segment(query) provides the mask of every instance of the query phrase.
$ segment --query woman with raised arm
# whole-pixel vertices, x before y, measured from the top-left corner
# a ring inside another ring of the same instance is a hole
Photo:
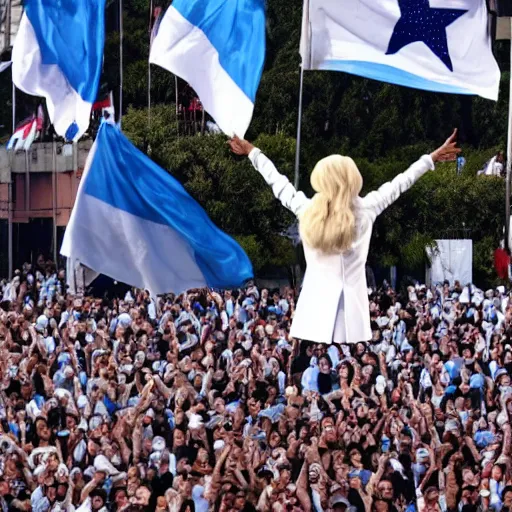
[[[250,143],[237,137],[230,140],[229,144],[235,154],[248,156],[255,168],[272,188],[277,199],[297,216],[306,257],[307,267],[302,289],[293,320],[290,334],[295,338],[320,343],[354,343],[372,339],[365,268],[373,225],[378,215],[395,201],[429,170],[433,170],[436,162],[454,160],[460,151],[456,146],[456,129],[448,140],[439,148],[429,155],[424,155],[406,171],[367,196],[359,197],[364,180],[352,158],[338,155],[332,155],[319,161],[311,174],[311,185],[316,193],[311,200],[295,189],[286,176],[280,174],[268,158]]]

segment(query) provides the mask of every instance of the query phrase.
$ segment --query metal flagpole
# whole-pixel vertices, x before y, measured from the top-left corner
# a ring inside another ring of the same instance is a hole
[[[58,268],[57,257],[57,170],[56,147],[55,137],[54,135],[52,145],[52,162],[53,166],[52,173],[52,208],[53,230],[53,251],[54,263]]]
[[[510,222],[511,206],[510,202],[511,186],[512,153],[512,75],[509,85],[509,102],[508,125],[507,148],[506,179],[506,211],[505,234],[505,245],[511,250],[510,237]],[[510,53],[511,71],[512,69],[512,16],[509,21],[511,33],[510,48]]]
[[[30,166],[29,153],[30,149],[25,151],[25,204],[25,208],[27,217],[29,216],[30,210]]]
[[[296,147],[295,172],[294,184],[296,189],[299,187],[300,175],[300,160],[301,138],[302,119],[303,109],[303,97],[304,75],[304,69],[310,69],[310,36],[309,13],[309,0],[304,0],[302,26],[302,32],[300,46],[301,61],[299,97],[298,119]]]
[[[11,165],[9,181],[8,186],[8,277],[10,281],[13,276],[13,220],[12,197],[12,181],[13,177],[12,168],[14,164],[14,159],[12,154],[10,159]]]
[[[148,58],[148,129],[152,128],[151,127],[151,64]],[[151,51],[151,36],[152,32],[153,12],[153,0],[150,1],[149,25],[150,49]]]
[[[119,95],[120,93],[119,102],[119,127],[121,128],[122,117],[123,99],[123,0],[119,0],[119,38],[120,36],[119,49],[120,54],[119,61],[119,71],[120,75],[119,88]]]
[[[14,165],[14,151],[11,151],[10,164],[10,173],[8,187],[8,275],[9,279],[12,279],[13,273],[13,226],[12,193],[13,187],[12,182],[13,178],[13,174],[12,170]],[[16,88],[14,82],[12,84],[12,133],[14,134],[16,127]]]
[[[299,174],[300,158],[301,136],[302,117],[303,105],[303,88],[304,72],[304,68],[301,64],[300,80],[299,99],[298,119],[297,134],[296,148],[295,169],[295,174],[294,183],[296,190],[299,186]]]
[[[16,87],[13,81],[12,86],[12,133],[14,134],[16,127]]]
[[[175,109],[176,113],[177,133],[178,138],[179,136],[179,111],[178,104],[179,100],[178,87],[178,78],[175,74]]]

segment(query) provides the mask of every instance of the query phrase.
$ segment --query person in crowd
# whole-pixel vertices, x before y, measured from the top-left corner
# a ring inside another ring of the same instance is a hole
[[[192,290],[185,294],[152,298],[144,290],[130,290],[125,296],[69,297],[53,263],[35,271],[28,264],[3,286],[0,313],[0,506],[3,511],[71,512],[190,511],[423,512],[427,511],[474,512],[512,511],[511,435],[512,393],[512,304],[504,287],[484,292],[474,287],[445,283],[429,288],[417,284],[398,292],[385,285],[368,293],[372,335],[356,344],[332,345],[294,339],[289,333],[298,293],[294,289],[268,290],[251,285],[242,290]],[[312,323],[319,328],[325,317],[317,316]]]
[[[247,141],[234,137],[229,143],[234,154],[248,156],[255,168],[263,177],[281,203],[297,216],[307,264],[301,295],[290,333],[294,338],[321,343],[354,343],[371,338],[366,272],[366,264],[374,221],[379,215],[439,161],[454,160],[460,151],[456,146],[456,129],[442,146],[430,154],[422,157],[405,172],[363,198],[359,196],[363,185],[362,177],[354,161],[349,157],[333,155],[318,161],[311,175],[311,184],[315,194],[311,200],[296,190],[286,177],[278,172],[272,162],[257,148]],[[324,319],[319,326],[312,320],[320,317]]]
[[[505,160],[503,152],[499,151],[490,161],[488,161],[481,172],[484,176],[504,177],[504,164]]]

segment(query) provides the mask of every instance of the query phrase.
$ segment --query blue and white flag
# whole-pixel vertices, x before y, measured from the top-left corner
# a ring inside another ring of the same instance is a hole
[[[179,293],[189,289],[207,287],[222,289],[241,286],[253,276],[251,263],[242,248],[231,238],[215,226],[201,207],[174,178],[131,144],[116,126],[104,121],[90,153],[60,253],[68,258],[68,267],[75,269],[78,263],[87,268],[138,288],[149,290],[153,295],[171,292]],[[73,289],[73,271],[67,276]]]
[[[197,93],[206,111],[212,116],[219,127],[229,136],[236,135],[243,137],[251,122],[256,95],[263,69],[265,53],[265,0],[174,0],[162,19],[158,32],[152,43],[150,61],[168,70],[188,82]]]
[[[327,70],[336,70],[395,84],[426,90],[447,93],[479,95],[497,101],[500,81],[500,72],[492,52],[486,0],[346,0],[305,0],[303,29],[301,47],[304,69]]]
[[[26,0],[24,13],[12,52],[12,75],[14,84],[25,93],[46,98],[49,116],[57,133],[69,140],[77,140],[89,127],[91,107],[96,98],[102,65],[105,34],[104,22],[105,0],[61,0],[57,2],[49,0]]]

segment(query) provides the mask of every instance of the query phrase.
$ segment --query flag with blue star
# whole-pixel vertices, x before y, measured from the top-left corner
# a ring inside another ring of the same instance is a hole
[[[329,70],[342,71],[372,79],[424,90],[447,93],[476,95],[497,101],[500,81],[500,71],[492,52],[492,44],[488,26],[488,14],[485,0],[452,0],[448,2],[441,0],[304,0],[304,17],[301,50],[304,69]]]

